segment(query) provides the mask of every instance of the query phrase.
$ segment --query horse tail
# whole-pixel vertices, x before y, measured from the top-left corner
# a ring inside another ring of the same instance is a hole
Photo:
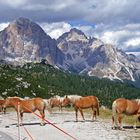
[[[98,98],[96,96],[97,102],[97,114],[99,117],[99,111],[100,103],[99,105],[100,102]]]
[[[117,114],[116,109],[116,104],[117,106],[116,101],[114,101],[112,105],[112,115],[115,116],[116,116],[116,112]]]
[[[117,109],[116,111],[117,102],[115,100],[112,105],[112,121],[114,124],[114,121],[116,125],[117,123]]]
[[[52,112],[50,102],[50,100],[44,100],[44,107],[51,115]]]
[[[44,100],[43,104],[44,104],[43,108],[43,112],[45,112],[46,106],[46,102]]]

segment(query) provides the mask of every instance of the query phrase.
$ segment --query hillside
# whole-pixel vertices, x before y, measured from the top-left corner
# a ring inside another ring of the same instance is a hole
[[[132,99],[136,98],[140,98],[140,89],[136,88],[131,85],[124,84],[119,82],[111,82],[110,80],[106,79],[100,79],[93,77],[80,76],[73,74],[67,73],[62,71],[57,68],[52,67],[51,65],[39,64],[28,63],[22,67],[15,67],[11,65],[7,65],[3,64],[0,65],[0,95],[4,97],[11,96],[31,97],[35,97],[37,96],[45,98],[48,98],[56,94],[62,96],[68,94],[77,94],[85,96],[88,95],[96,95],[99,99],[100,100],[102,105],[108,106],[110,107],[112,103],[112,101],[116,98],[123,97]]]

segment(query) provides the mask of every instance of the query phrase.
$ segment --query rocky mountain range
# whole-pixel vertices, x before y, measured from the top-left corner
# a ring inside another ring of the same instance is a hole
[[[56,43],[56,40],[52,39],[49,35],[46,34],[40,26],[33,22],[28,19],[24,18],[20,18],[10,24],[9,25],[9,26],[2,31],[0,33],[0,59],[2,59],[8,62],[13,62],[19,64],[25,63],[28,62],[38,62],[42,59],[46,59],[48,62],[48,63],[53,65],[59,61],[59,57],[60,56],[61,56],[61,52],[59,52],[59,48],[58,50]],[[59,56],[56,54],[58,53],[60,54]]]
[[[63,70],[68,71],[73,73],[82,74],[90,76],[96,76],[100,78],[104,78],[124,80],[128,80],[135,81],[139,79],[140,75],[140,60],[135,55],[127,54],[121,50],[118,49],[114,46],[110,44],[106,44],[99,39],[95,38],[89,38],[81,31],[77,29],[72,29],[68,32],[65,33],[56,40],[52,39],[49,35],[47,35],[39,25],[25,18],[19,18],[13,22],[6,28],[0,32],[0,60],[7,63],[11,63],[15,65],[22,65],[28,62],[39,62],[43,59],[46,59],[47,63],[62,69]]]

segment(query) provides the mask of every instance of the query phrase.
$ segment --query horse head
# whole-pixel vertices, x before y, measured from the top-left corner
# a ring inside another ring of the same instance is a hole
[[[5,103],[3,104],[3,108],[6,109],[7,107],[11,107],[15,106],[19,101],[20,103],[20,98],[18,97],[8,97],[5,99]]]
[[[70,104],[71,102],[70,98],[66,95],[63,100],[62,102],[62,106],[65,106]]]

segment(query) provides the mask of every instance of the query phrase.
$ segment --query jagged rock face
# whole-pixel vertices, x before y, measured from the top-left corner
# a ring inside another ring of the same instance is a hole
[[[89,41],[87,37],[79,30],[75,29],[71,29],[70,32],[66,33],[65,33],[60,37],[58,38],[57,43],[58,48],[63,52],[64,56],[62,67],[67,70],[78,73],[83,69],[85,68],[85,65],[83,63],[86,61],[88,53],[89,53],[87,47]]]
[[[27,62],[41,62],[41,59],[45,59],[47,64],[55,65],[63,70],[67,70],[71,72],[74,72],[78,74],[84,74],[90,76],[96,76],[102,78],[118,79],[121,80],[125,79],[134,81],[135,80],[140,79],[140,60],[133,55],[129,55],[119,50],[115,47],[113,45],[105,44],[100,40],[95,38],[89,38],[81,31],[77,29],[71,29],[69,32],[65,33],[56,40],[53,39],[44,32],[40,26],[33,22],[28,19],[23,18],[19,18],[19,19],[10,24],[6,29],[0,32],[0,61],[3,63],[12,62],[12,64],[20,65]]]
[[[101,40],[95,38],[91,39],[89,39],[80,31],[76,29],[72,29],[71,31],[62,35],[57,41],[57,45],[60,50],[64,53],[64,58],[62,66],[65,70],[67,70],[81,74],[85,74],[91,76],[96,76],[102,78],[118,79],[120,80],[125,79],[134,81],[135,79],[139,78],[140,62],[135,56],[125,54],[125,53],[117,49],[112,45],[108,44],[104,44]]]
[[[54,40],[44,32],[40,26],[33,22],[28,19],[23,18],[19,18],[19,19],[10,24],[6,29],[1,32],[0,33],[0,49],[1,59],[6,59],[12,61],[19,61],[19,62],[23,61],[28,62],[28,61],[32,61],[34,62],[39,61],[43,58],[47,59],[47,61],[51,64],[57,63],[57,57],[56,59],[57,53],[59,53],[60,52],[57,47],[56,45],[56,41]]]

